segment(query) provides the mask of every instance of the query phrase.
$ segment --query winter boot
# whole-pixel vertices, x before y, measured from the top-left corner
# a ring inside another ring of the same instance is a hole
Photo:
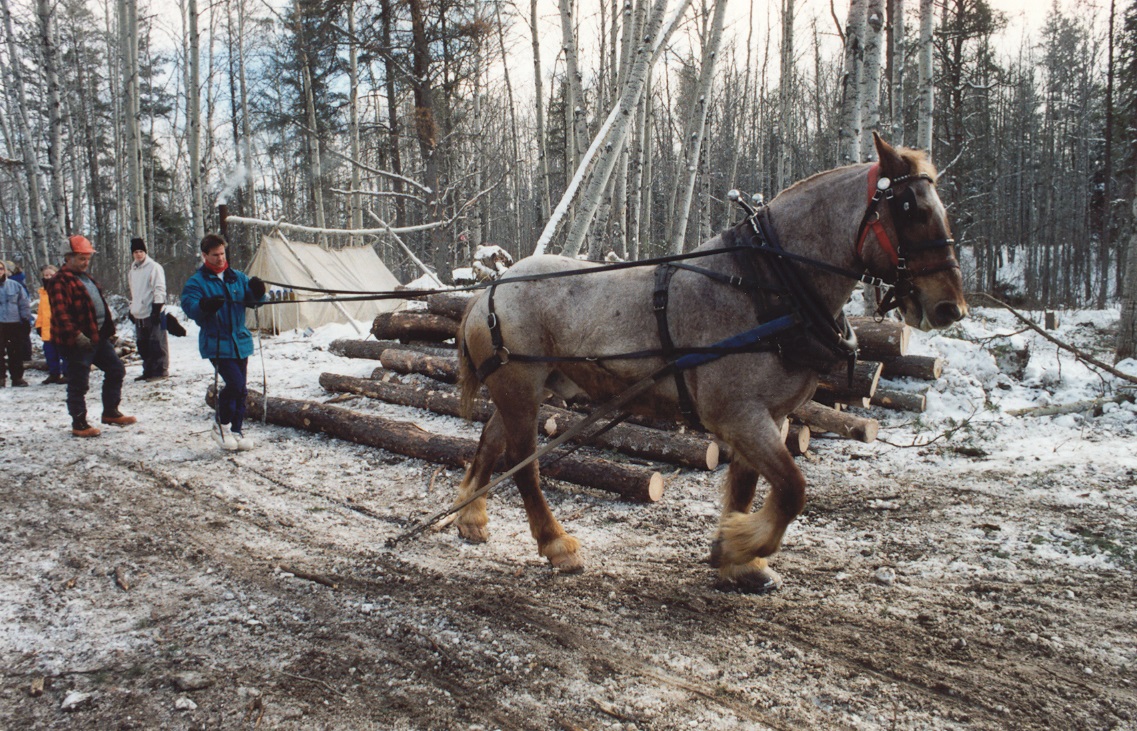
[[[212,437],[217,444],[225,451],[236,451],[240,448],[238,441],[225,425],[214,423],[212,430]]]
[[[101,433],[99,429],[91,426],[87,423],[86,414],[73,418],[72,432],[73,436],[86,438],[97,437]]]
[[[102,423],[124,426],[136,423],[136,417],[123,415],[117,408],[112,411],[104,411],[101,418]]]
[[[28,382],[22,378],[12,380],[12,385],[16,387],[25,387],[29,386]]]
[[[236,439],[237,445],[239,451],[246,451],[254,449],[255,445],[255,441],[250,437],[244,436],[242,432],[232,431],[230,432],[232,437]]]

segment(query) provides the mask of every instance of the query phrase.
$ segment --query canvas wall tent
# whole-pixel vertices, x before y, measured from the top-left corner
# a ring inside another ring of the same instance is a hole
[[[341,249],[327,249],[318,245],[291,241],[278,232],[263,237],[246,274],[270,281],[298,286],[367,292],[394,290],[400,284],[379,257],[371,246],[348,247]],[[346,323],[349,319],[370,323],[378,314],[405,307],[405,300],[368,300],[333,303],[303,301],[323,297],[318,293],[294,291],[298,301],[260,308],[260,328],[275,332],[316,327],[333,322]],[[250,329],[256,326],[254,312],[250,311],[247,322]],[[279,287],[271,286],[270,291]]]

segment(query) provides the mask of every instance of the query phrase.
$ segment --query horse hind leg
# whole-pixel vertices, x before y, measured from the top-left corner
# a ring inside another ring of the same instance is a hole
[[[579,552],[579,541],[566,532],[552,513],[540,488],[538,463],[533,461],[514,474],[514,479],[523,501],[532,535],[537,542],[539,554],[547,558],[554,568],[567,573],[576,573],[583,570],[584,564]],[[531,403],[520,404],[515,402],[503,418],[505,428],[507,461],[512,467],[529,456],[537,449],[536,423],[539,404],[535,398]]]
[[[505,448],[505,436],[502,418],[496,411],[488,421],[483,429],[476,454],[459,487],[455,505],[460,505],[468,500],[489,482],[495,465]],[[488,514],[486,509],[487,501],[485,496],[479,496],[457,511],[455,525],[461,538],[474,543],[484,543],[488,538]]]

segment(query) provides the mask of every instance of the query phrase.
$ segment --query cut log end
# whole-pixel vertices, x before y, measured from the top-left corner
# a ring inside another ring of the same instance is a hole
[[[650,478],[647,493],[648,500],[651,502],[658,502],[662,496],[664,488],[664,480],[661,473],[655,471]]]
[[[708,444],[706,455],[706,464],[708,470],[713,471],[717,468],[720,462],[720,449],[718,443],[712,439]]]

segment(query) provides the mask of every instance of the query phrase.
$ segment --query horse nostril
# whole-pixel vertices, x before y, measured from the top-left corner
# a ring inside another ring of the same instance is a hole
[[[963,314],[960,308],[955,303],[949,302],[943,302],[936,306],[935,311],[939,321],[945,323],[950,323],[958,321],[963,318]]]

